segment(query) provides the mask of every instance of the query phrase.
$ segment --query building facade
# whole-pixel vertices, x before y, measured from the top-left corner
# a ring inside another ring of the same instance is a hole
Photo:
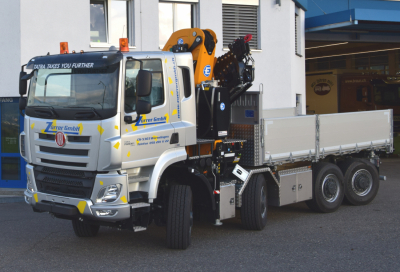
[[[156,0],[39,0],[35,1],[25,0],[8,1],[2,0],[4,8],[0,10],[0,68],[0,117],[1,121],[0,164],[0,187],[16,188],[25,186],[26,178],[23,170],[25,163],[19,154],[19,133],[23,128],[23,118],[18,111],[18,77],[21,66],[36,56],[59,53],[59,43],[68,41],[70,50],[81,51],[108,50],[111,45],[118,47],[118,40],[122,37],[128,37],[131,51],[159,51],[174,31],[185,28],[197,27],[203,29],[211,29],[217,34],[216,57],[226,53],[228,44],[237,37],[252,34],[253,38],[250,44],[256,65],[256,71],[254,84],[249,91],[264,90],[263,107],[266,109],[298,106],[298,113],[305,113],[305,34],[304,30],[306,1],[290,0],[181,0],[170,1]]]

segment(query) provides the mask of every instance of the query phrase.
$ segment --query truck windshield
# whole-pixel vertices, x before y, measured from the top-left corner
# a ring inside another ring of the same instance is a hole
[[[376,104],[379,105],[384,105],[399,106],[400,104],[400,85],[395,84],[397,85],[376,85],[374,88],[374,99]]]
[[[92,108],[96,110],[107,110],[116,108],[117,100],[118,79],[119,69],[119,63],[100,69],[40,69],[34,71],[34,76],[31,78],[27,107],[43,107],[47,106],[55,109],[59,108]]]

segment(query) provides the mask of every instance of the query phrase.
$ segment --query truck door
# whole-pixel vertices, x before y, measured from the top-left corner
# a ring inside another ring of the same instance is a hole
[[[136,122],[129,124],[124,121],[124,116],[131,115],[133,120],[137,118],[136,111],[136,77],[140,68],[140,63],[138,60],[128,59],[125,64],[125,77],[121,100],[122,103],[121,108],[121,128],[122,168],[124,169],[149,165],[154,165],[163,152],[173,147],[170,143],[171,136],[174,132],[174,129],[170,122],[169,112],[170,108],[169,103],[170,98],[167,94],[166,82],[165,79],[164,58],[163,54],[157,54],[156,57],[143,60],[143,69],[152,72],[152,90],[150,96],[141,98],[150,102],[152,106],[151,112],[145,115],[141,115]]]

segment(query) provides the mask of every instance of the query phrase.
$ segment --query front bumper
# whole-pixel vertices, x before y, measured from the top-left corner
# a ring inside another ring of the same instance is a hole
[[[132,204],[128,204],[129,196],[127,186],[127,175],[121,175],[115,172],[104,174],[98,174],[96,177],[93,188],[91,198],[87,199],[62,196],[47,193],[39,192],[35,181],[34,168],[31,164],[27,164],[26,169],[26,173],[30,180],[33,191],[26,190],[24,194],[26,203],[38,210],[63,215],[68,217],[81,216],[89,218],[93,220],[113,222],[128,219],[131,217],[131,209],[135,206]],[[119,198],[115,201],[111,203],[96,203],[96,198],[100,189],[108,185],[115,184],[118,183],[122,184],[122,189]],[[116,211],[115,215],[102,215],[98,212],[102,210],[109,210]]]
[[[27,189],[24,193],[26,202],[35,208],[41,211],[50,212],[67,216],[83,216],[95,220],[114,222],[129,219],[131,214],[131,204],[121,204],[117,205],[93,204],[92,200],[87,200],[53,195],[37,192],[29,192]],[[101,210],[116,210],[117,214],[110,216],[101,216],[95,212]],[[72,210],[66,207],[76,207],[77,211],[75,214]]]

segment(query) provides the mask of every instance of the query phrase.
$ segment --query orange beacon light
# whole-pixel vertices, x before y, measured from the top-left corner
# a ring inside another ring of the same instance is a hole
[[[121,38],[119,39],[119,43],[120,51],[123,52],[129,52],[128,38]]]
[[[60,42],[60,54],[67,54],[69,53],[68,46],[68,42]]]

